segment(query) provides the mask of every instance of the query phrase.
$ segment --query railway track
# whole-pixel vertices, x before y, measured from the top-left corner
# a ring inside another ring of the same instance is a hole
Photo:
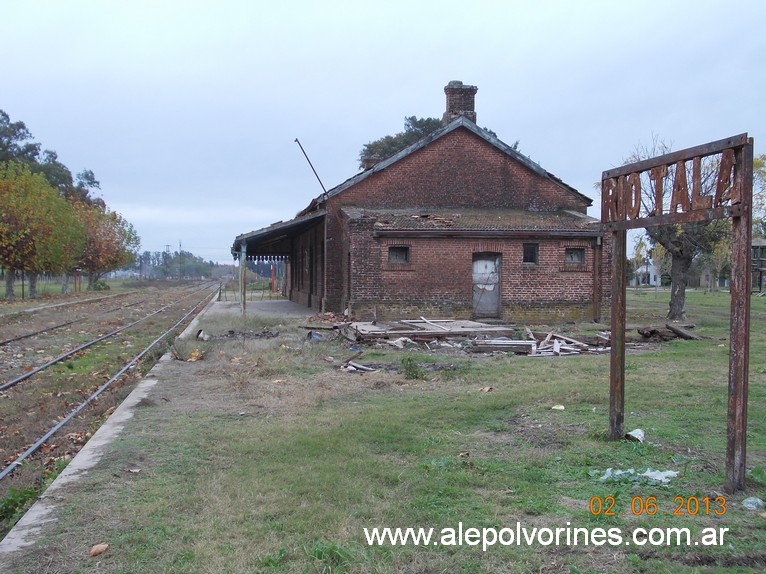
[[[140,299],[114,307],[112,301],[107,309],[89,309],[87,314],[77,313],[78,318],[70,320],[30,332],[16,334],[0,343],[0,350],[5,358],[0,369],[0,391],[5,390],[72,355],[141,323],[191,297],[200,291],[212,287],[213,282],[183,290],[185,294],[176,299],[175,292],[170,293],[172,299],[164,298],[158,300],[156,296],[140,295]],[[55,306],[55,313],[68,313],[62,306]],[[58,331],[65,327],[70,327],[63,334]],[[37,322],[49,320],[41,316]],[[140,294],[133,294],[134,298]]]
[[[153,293],[129,293],[123,296],[128,298],[115,308],[113,300],[104,300],[91,303],[76,301],[69,306],[59,305],[39,309],[32,321],[29,316],[17,318],[11,325],[0,327],[0,391],[4,390],[8,382],[15,380],[24,380],[24,375],[36,370],[79,347],[86,348],[95,341],[112,336],[163,311],[212,284],[182,288],[186,296],[176,299],[176,289],[159,297]],[[41,327],[30,331],[29,324]],[[61,317],[67,317],[66,321],[60,322]]]
[[[0,361],[4,369],[0,385],[0,503],[10,494],[39,487],[47,476],[77,452],[100,423],[122,401],[138,378],[135,374],[152,365],[174,333],[194,316],[217,292],[217,282],[127,295],[116,307],[114,299],[83,306],[79,300],[72,306],[55,306],[7,323],[0,330]],[[4,358],[19,355],[38,359],[23,362],[22,366]]]

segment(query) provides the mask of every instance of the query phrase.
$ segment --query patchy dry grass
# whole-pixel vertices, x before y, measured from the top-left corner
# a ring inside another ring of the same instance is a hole
[[[77,486],[60,522],[46,531],[46,539],[14,566],[16,572],[37,572],[40,563],[58,572],[406,573],[639,572],[762,572],[766,566],[764,516],[744,510],[739,503],[747,495],[766,498],[763,468],[766,464],[766,366],[761,358],[766,350],[766,299],[754,298],[750,395],[747,493],[728,497],[725,515],[673,516],[676,496],[716,499],[724,482],[728,347],[728,296],[691,294],[688,314],[706,340],[666,343],[656,352],[631,355],[627,358],[626,427],[646,430],[647,443],[605,441],[608,419],[608,356],[582,356],[544,359],[499,355],[483,357],[452,351],[425,353],[366,346],[357,361],[380,368],[379,373],[342,373],[339,364],[356,353],[340,339],[310,343],[298,323],[270,320],[247,324],[238,319],[219,319],[200,326],[214,337],[205,345],[203,361],[174,361],[159,372],[160,383],[96,471]],[[527,527],[645,528],[689,527],[695,535],[708,526],[729,528],[723,547],[499,546],[484,551],[477,546],[367,546],[362,528],[381,527],[515,527],[517,520]],[[598,477],[609,468],[678,470],[669,487],[641,481],[599,482]],[[636,325],[663,322],[666,300],[649,295],[630,295],[629,322]],[[592,497],[615,497],[616,516],[593,515],[588,507]],[[640,503],[655,496],[660,512],[653,516],[631,514],[635,496]],[[97,561],[86,558],[89,544],[107,541],[111,548]],[[281,332],[277,338],[255,338],[264,329]],[[417,365],[419,377],[407,378],[407,365]],[[251,336],[217,338],[231,330]],[[198,344],[188,341],[183,359]]]

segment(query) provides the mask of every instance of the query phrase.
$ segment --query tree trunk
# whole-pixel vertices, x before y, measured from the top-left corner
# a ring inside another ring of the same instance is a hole
[[[668,320],[682,320],[686,319],[685,306],[686,280],[688,270],[691,265],[691,259],[689,258],[673,254],[671,262],[671,296],[669,304]]]
[[[38,274],[33,272],[28,275],[29,281],[29,299],[37,299],[37,286]]]
[[[14,285],[15,277],[15,271],[11,269],[6,269],[5,274],[5,282],[6,286],[5,291],[5,299],[8,301],[14,301],[15,299]]]
[[[95,287],[95,283],[97,282],[98,278],[97,274],[93,273],[88,273],[88,282],[86,290],[89,291],[93,291]]]
[[[63,295],[69,294],[69,288],[70,276],[67,272],[63,276],[61,288],[61,294],[65,294]]]

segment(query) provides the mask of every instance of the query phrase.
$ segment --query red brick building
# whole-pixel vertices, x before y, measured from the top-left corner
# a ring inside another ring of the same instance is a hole
[[[317,198],[292,220],[238,236],[231,251],[252,258],[282,256],[287,262],[287,288],[290,299],[316,309],[339,312],[347,309],[356,319],[417,317],[498,318],[507,321],[542,321],[596,319],[609,291],[609,250],[603,248],[598,222],[585,214],[592,201],[477,125],[473,99],[478,88],[452,81],[444,88],[448,98],[443,127],[393,156],[375,164]]]

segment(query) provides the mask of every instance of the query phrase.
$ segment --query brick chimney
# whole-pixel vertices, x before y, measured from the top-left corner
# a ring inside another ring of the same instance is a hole
[[[478,90],[477,86],[465,85],[460,81],[451,81],[443,88],[446,95],[446,110],[442,117],[442,121],[445,125],[460,116],[464,116],[468,119],[475,123],[476,121],[475,102],[475,95]]]

